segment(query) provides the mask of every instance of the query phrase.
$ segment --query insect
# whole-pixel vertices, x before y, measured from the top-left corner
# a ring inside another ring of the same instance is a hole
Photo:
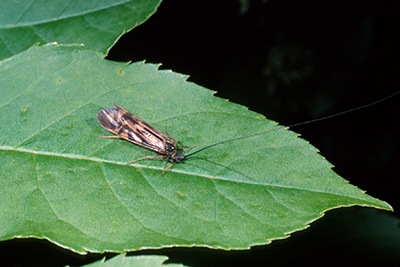
[[[145,159],[157,158],[161,158],[166,161],[162,174],[175,164],[181,162],[194,155],[209,148],[226,143],[249,138],[275,131],[316,122],[328,119],[361,109],[371,106],[386,100],[392,97],[400,92],[399,91],[391,95],[382,99],[369,104],[328,116],[286,126],[284,126],[250,135],[227,140],[209,145],[189,154],[184,156],[184,151],[183,147],[177,147],[178,141],[166,133],[166,125],[164,128],[165,135],[125,109],[117,104],[113,102],[116,108],[104,109],[97,113],[97,118],[102,127],[116,135],[114,136],[98,136],[104,138],[120,138],[151,150],[159,154],[158,156],[146,156],[129,162],[129,164]],[[236,172],[235,170],[214,162],[212,163],[229,169]],[[171,164],[167,167],[169,161]],[[206,159],[202,160],[210,161]]]
[[[183,155],[184,151],[181,147],[176,148],[177,140],[170,136],[166,132],[166,125],[164,128],[165,135],[136,116],[117,104],[113,102],[116,108],[104,109],[97,113],[97,118],[102,127],[116,135],[114,136],[98,136],[104,138],[120,138],[156,152],[161,155],[157,156],[146,156],[129,162],[129,164],[145,159],[156,158],[161,158],[166,161],[162,174],[176,163],[178,163],[185,159]],[[167,167],[169,161],[173,161],[171,165]]]

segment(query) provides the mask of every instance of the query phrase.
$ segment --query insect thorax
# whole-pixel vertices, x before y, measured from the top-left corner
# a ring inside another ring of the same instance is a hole
[[[165,151],[167,155],[171,154],[175,154],[174,153],[176,150],[175,145],[172,143],[165,143]]]

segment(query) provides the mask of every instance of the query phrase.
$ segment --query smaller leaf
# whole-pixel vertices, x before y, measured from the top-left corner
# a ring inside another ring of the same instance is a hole
[[[155,12],[161,1],[159,0],[134,0],[122,1],[118,0],[100,1],[65,1],[61,0],[43,1],[14,1],[0,0],[2,10],[7,10],[0,18],[0,60],[7,58],[26,50],[33,45],[37,43],[45,44],[46,43],[56,42],[64,44],[77,44],[81,43],[85,45],[85,49],[96,51],[106,54],[113,44],[119,39],[121,35],[131,30],[145,21]]]
[[[177,264],[163,264],[169,258],[165,256],[148,255],[144,256],[131,256],[127,257],[124,253],[114,257],[104,262],[105,259],[96,262],[91,264],[86,265],[84,266],[97,267],[142,267],[140,266],[147,267],[159,267],[163,266],[174,267],[182,267],[185,265]]]

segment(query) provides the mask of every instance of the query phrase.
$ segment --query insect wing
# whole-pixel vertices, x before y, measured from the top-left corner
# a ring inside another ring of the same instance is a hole
[[[118,107],[109,109],[102,110],[97,114],[97,118],[101,126],[115,135],[119,138],[121,138],[133,143],[154,151],[161,154],[165,154],[165,140],[171,143],[171,141],[159,131],[149,125],[139,118],[130,113],[130,112],[114,103]]]
[[[101,110],[97,115],[97,119],[101,126],[112,133],[118,136],[119,134],[120,128],[123,126],[118,118],[119,118],[118,110],[117,110],[113,108],[109,109]]]

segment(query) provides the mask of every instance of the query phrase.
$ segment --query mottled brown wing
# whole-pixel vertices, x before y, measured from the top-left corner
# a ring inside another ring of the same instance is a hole
[[[171,144],[175,143],[159,131],[125,109],[113,102],[117,108],[113,108],[102,110],[97,114],[97,118],[102,127],[114,134],[118,137],[161,154],[166,155],[166,143]]]

